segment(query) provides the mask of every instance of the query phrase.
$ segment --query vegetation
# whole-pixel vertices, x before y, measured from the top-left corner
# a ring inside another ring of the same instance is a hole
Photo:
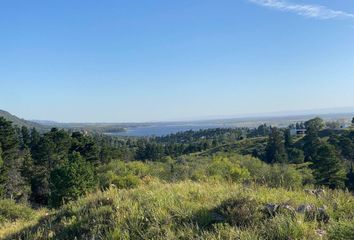
[[[98,134],[88,134],[84,132],[72,132],[55,128],[45,133],[38,132],[35,128],[19,127],[0,117],[0,238],[9,239],[244,239],[352,239],[354,228],[354,175],[353,171],[354,143],[354,132],[350,130],[337,130],[325,129],[326,124],[319,118],[312,119],[304,123],[299,123],[286,129],[262,125],[257,128],[213,129],[183,132],[162,137],[142,138],[120,138]],[[290,129],[294,127],[305,127],[308,133],[304,136],[291,136]]]
[[[153,178],[149,178],[136,188],[127,190],[111,188],[103,192],[99,191],[82,198],[46,215],[42,213],[37,213],[36,221],[30,226],[23,229],[19,226],[16,232],[13,231],[9,234],[3,232],[3,239],[80,239],[323,239],[322,235],[327,239],[352,239],[354,212],[354,204],[353,197],[348,193],[337,190],[325,192],[321,197],[310,195],[301,190],[291,191],[280,188],[271,188],[254,185],[246,187],[241,184],[215,181],[206,181],[200,182],[184,181],[176,183],[165,183]],[[325,204],[330,221],[325,224],[321,218],[311,220],[306,217],[309,213],[300,211],[305,203],[319,210]],[[267,206],[271,204],[288,207],[274,213],[274,215],[269,215]]]

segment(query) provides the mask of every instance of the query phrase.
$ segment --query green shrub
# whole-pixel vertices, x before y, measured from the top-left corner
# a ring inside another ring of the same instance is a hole
[[[259,204],[253,199],[247,197],[243,197],[238,199],[229,199],[223,202],[211,212],[216,215],[218,219],[222,221],[234,226],[242,227],[246,227],[252,225],[259,224],[261,220],[262,215],[259,208]]]
[[[301,222],[286,215],[282,215],[281,214],[272,218],[265,222],[262,226],[262,239],[273,240],[281,240],[302,239],[318,239],[313,228],[308,229],[306,225]]]
[[[294,188],[298,188],[302,186],[302,176],[300,172],[298,171],[293,167],[289,165],[277,164],[273,164],[269,169],[268,175],[266,176],[265,177],[266,184],[271,187],[277,187]]]
[[[242,182],[242,181],[250,179],[250,175],[249,171],[245,168],[241,167],[238,163],[232,162],[231,162],[229,158],[220,156],[216,156],[212,161],[208,167],[207,171],[210,176],[213,176],[217,178],[222,178],[231,181]]]
[[[115,176],[112,180],[112,184],[121,189],[125,189],[137,187],[140,183],[141,181],[137,176],[130,174],[129,174],[125,176]]]
[[[0,200],[0,224],[2,224],[6,222],[10,222],[18,220],[27,220],[31,219],[34,215],[34,211],[28,207],[22,204],[15,203],[14,201],[6,199],[7,200]]]
[[[140,179],[144,178],[145,176],[149,175],[150,170],[150,166],[148,164],[136,161],[127,163],[122,161],[113,161],[107,165],[101,166],[98,170],[99,182],[101,189],[105,189],[109,188],[112,184],[119,188],[131,188],[135,187],[140,184]]]
[[[328,232],[328,238],[331,240],[350,240],[354,239],[354,220],[350,220],[352,221],[345,221],[335,222],[330,225]]]

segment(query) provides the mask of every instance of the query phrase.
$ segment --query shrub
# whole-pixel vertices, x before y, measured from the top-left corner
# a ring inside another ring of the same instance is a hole
[[[265,177],[266,181],[266,184],[271,187],[278,187],[293,188],[297,188],[302,186],[302,176],[299,171],[298,171],[293,167],[289,165],[278,164],[274,164],[269,168],[269,172],[267,176]]]
[[[236,199],[229,199],[223,202],[217,207],[212,211],[219,219],[219,220],[230,224],[231,225],[241,227],[246,227],[261,222],[261,213],[259,208],[259,204],[253,199],[246,197]]]
[[[109,164],[101,167],[98,171],[99,171],[99,179],[100,187],[104,189],[109,188],[112,184],[119,188],[132,188],[138,186],[141,181],[141,179],[148,175],[150,168],[147,164],[140,162],[131,162],[127,163],[120,161],[114,161]]]
[[[312,229],[307,229],[307,226],[301,222],[289,217],[290,216],[280,214],[272,218],[265,222],[262,226],[262,239],[277,240],[303,239],[319,239],[315,235],[315,231]]]
[[[14,201],[8,199],[6,200],[0,200],[0,224],[2,224],[6,222],[10,222],[22,219],[23,220],[29,220],[33,217],[34,213],[34,211],[28,207],[22,204],[15,203]]]
[[[349,221],[345,221],[335,222],[330,225],[328,232],[328,238],[331,240],[352,240],[354,236],[354,224],[353,220]]]
[[[113,180],[112,178],[112,184],[119,188],[124,189],[132,188],[136,187],[140,184],[141,180],[138,177],[131,174],[129,174],[125,176],[115,176]]]
[[[231,181],[243,181],[249,179],[250,179],[250,175],[249,171],[245,168],[241,167],[238,163],[231,162],[227,157],[218,156],[213,159],[207,170],[208,174],[211,176],[222,178]]]

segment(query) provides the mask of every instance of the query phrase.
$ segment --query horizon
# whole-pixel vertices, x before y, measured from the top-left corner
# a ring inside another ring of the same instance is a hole
[[[19,115],[17,115],[3,109],[0,109],[0,111],[4,111],[9,113],[21,119],[42,124],[46,123],[67,124],[146,124],[169,123],[182,123],[205,122],[221,121],[232,120],[263,120],[268,119],[289,118],[304,117],[308,117],[308,119],[315,117],[320,117],[342,115],[348,115],[348,120],[350,120],[354,111],[354,106],[352,107],[329,108],[315,109],[308,109],[293,111],[283,111],[260,113],[254,113],[238,115],[218,116],[207,116],[195,118],[183,119],[174,119],[133,122],[86,122],[88,121],[80,122],[61,122],[54,119],[26,119]]]
[[[133,122],[162,122],[189,119],[199,120],[221,116],[226,117],[341,108],[354,105],[353,93],[354,83],[354,5],[349,1],[334,2],[327,0],[266,0],[180,1],[176,2],[157,0],[141,3],[115,1],[111,0],[98,4],[94,1],[71,1],[5,2],[0,10],[0,28],[4,37],[0,39],[0,83],[3,90],[0,96],[0,108],[24,119],[48,120],[65,123],[100,122],[122,123]]]

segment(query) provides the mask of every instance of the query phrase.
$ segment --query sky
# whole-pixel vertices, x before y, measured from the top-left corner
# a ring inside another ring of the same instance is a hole
[[[214,116],[232,116],[257,113],[354,106],[354,0],[184,0],[144,0],[136,1],[106,0],[102,1],[90,0],[5,0],[0,2],[0,108],[25,119],[55,120],[61,122],[135,122],[198,119]]]

